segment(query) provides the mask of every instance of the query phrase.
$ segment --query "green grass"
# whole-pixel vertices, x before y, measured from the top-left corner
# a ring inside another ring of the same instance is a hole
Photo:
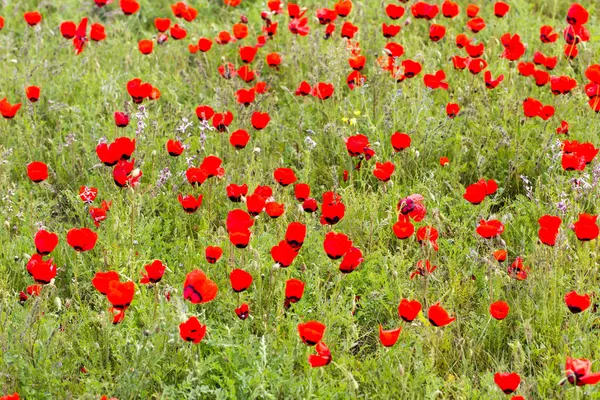
[[[428,22],[412,19],[395,40],[405,47],[405,56],[424,64],[420,76],[397,84],[375,64],[386,42],[379,30],[382,22],[390,23],[379,1],[356,1],[348,20],[359,26],[358,40],[367,59],[367,86],[349,92],[346,83],[348,54],[338,32],[326,42],[313,13],[334,1],[301,0],[309,10],[311,32],[308,37],[293,37],[287,29],[287,14],[280,15],[277,36],[259,51],[253,66],[272,89],[247,109],[235,103],[234,91],[249,86],[238,79],[224,80],[215,72],[224,59],[239,66],[238,43],[214,47],[206,56],[188,53],[187,44],[230,28],[244,13],[249,19],[250,35],[239,44],[251,45],[260,30],[263,1],[244,0],[238,9],[226,9],[220,0],[193,0],[200,13],[194,23],[184,23],[189,36],[180,42],[171,39],[148,56],[140,55],[136,42],[154,36],[153,18],[172,15],[168,2],[141,0],[141,12],[126,18],[115,3],[99,11],[91,1],[6,1],[0,12],[7,22],[0,34],[0,96],[24,105],[14,120],[0,120],[0,394],[18,391],[24,399],[95,399],[105,394],[123,399],[274,398],[487,399],[506,398],[493,382],[494,372],[515,371],[523,377],[518,393],[529,399],[599,397],[598,388],[559,386],[566,356],[597,360],[600,356],[597,313],[570,314],[562,298],[568,291],[595,293],[600,283],[598,241],[581,244],[569,228],[580,212],[599,213],[598,187],[575,191],[568,179],[579,176],[592,183],[597,160],[582,173],[562,171],[555,129],[563,118],[571,124],[570,138],[598,144],[599,118],[586,104],[584,70],[598,61],[599,9],[593,1],[581,1],[589,10],[591,39],[572,63],[562,58],[562,38],[555,44],[541,45],[538,28],[547,23],[562,31],[569,2],[513,0],[506,19],[494,18],[491,1],[480,2],[488,27],[475,36],[486,45],[485,57],[494,76],[506,75],[498,89],[488,91],[481,76],[453,70],[450,56],[460,53],[453,38],[464,30],[466,1],[460,1],[462,15],[451,21],[440,16],[435,20],[447,27],[447,35],[439,44],[428,41]],[[323,251],[324,228],[316,216],[299,211],[291,188],[275,188],[272,172],[279,167],[291,167],[319,201],[324,191],[337,190],[347,207],[346,216],[333,230],[347,234],[366,256],[362,266],[343,277]],[[239,206],[226,199],[226,184],[272,185],[277,201],[286,201],[286,214],[274,221],[263,214],[256,220],[249,248],[231,251],[225,227],[226,212]],[[536,50],[561,58],[553,74],[577,78],[579,87],[570,95],[555,96],[517,73],[516,66],[499,57],[503,48],[498,38],[505,32],[518,33],[529,47],[523,59],[530,60]],[[17,294],[33,283],[24,266],[35,249],[32,239],[40,224],[59,234],[60,244],[52,254],[59,268],[55,282],[21,306]],[[142,184],[134,190],[115,187],[109,167],[100,166],[94,150],[99,138],[136,137],[135,164],[143,170]],[[403,243],[393,235],[397,201],[415,192],[424,195],[428,213],[421,225],[433,225],[440,231],[439,252],[431,253],[411,239]],[[98,199],[114,202],[94,250],[78,254],[66,244],[66,232],[74,227],[94,226],[78,195],[81,184],[99,188]],[[96,271],[114,270],[137,283],[136,295],[123,323],[112,326],[106,300],[89,283]],[[236,152],[221,134],[210,131],[203,147],[194,108],[202,103],[235,113],[232,129],[245,128],[252,136],[247,148]],[[490,267],[491,251],[504,246],[500,241],[486,242],[474,232],[480,218],[502,220],[509,263],[520,255],[532,269],[527,281],[517,282],[506,275],[506,264]],[[160,89],[163,97],[146,105],[145,130],[136,136],[136,117],[125,130],[114,129],[113,111],[138,112],[126,91],[126,83],[136,76]],[[328,325],[324,339],[333,354],[333,364],[312,370],[306,359],[313,351],[299,340],[296,325],[314,318]],[[107,40],[89,44],[81,55],[75,57],[71,43],[61,37],[57,26],[64,20],[78,21],[85,16],[106,26]],[[307,239],[297,259],[287,270],[274,267],[269,250],[282,239],[287,223],[297,220],[308,225]],[[424,315],[409,325],[398,318],[397,305],[403,297],[420,299],[426,308],[438,301],[458,318],[445,328],[433,328]],[[221,288],[215,301],[197,307],[182,299],[185,273],[201,268]],[[194,166],[211,153],[224,159],[225,177],[194,189],[185,182],[186,157],[194,157]],[[377,155],[343,183],[342,172],[352,166],[342,139],[358,132],[367,135]],[[255,282],[240,298],[251,306],[249,320],[239,321],[233,311],[241,300],[230,288],[227,271],[241,267],[252,274]],[[537,219],[545,213],[562,216],[561,233],[555,249],[537,243]],[[465,187],[483,177],[497,180],[499,192],[476,207],[462,199]],[[193,314],[208,327],[206,338],[198,346],[181,340],[177,326]],[[334,83],[335,95],[326,101],[292,95],[300,81]],[[556,115],[548,121],[523,118],[522,101],[529,96],[556,107]],[[169,266],[157,290],[138,284],[141,268],[155,258]],[[285,280],[293,276],[307,283],[304,298],[286,312],[283,307]],[[177,135],[184,118],[194,123],[183,136],[190,147],[179,159],[170,158],[163,145]],[[45,161],[51,170],[48,181],[36,185],[27,178],[26,165],[33,160]],[[177,201],[177,193],[204,194],[204,202],[198,213],[186,215]],[[438,268],[428,281],[408,278],[417,261],[429,257]],[[451,90],[428,90],[422,76],[444,68]],[[384,187],[371,173],[376,161],[396,163],[392,182]],[[403,326],[398,344],[388,350],[379,344],[378,324],[388,329]],[[411,134],[412,148],[395,155],[388,139],[395,130]],[[507,301],[512,309],[505,321],[489,320],[488,305],[499,298]],[[269,111],[271,123],[259,133],[249,126],[252,111]],[[208,265],[203,256],[207,245],[221,245],[226,253],[216,265]],[[38,8],[44,18],[39,29],[27,28],[21,13]],[[41,101],[30,105],[23,92],[26,85],[41,85]],[[279,72],[265,66],[265,54],[280,51],[283,61]],[[447,119],[443,108],[449,100],[461,104],[460,117]],[[165,167],[173,173],[165,185],[156,185]],[[568,210],[560,215],[555,204],[567,200]],[[317,144],[311,151],[304,141],[308,133]],[[447,168],[438,166],[441,155],[451,158]],[[360,296],[360,306],[353,316],[355,296]],[[356,126],[341,120],[355,117]],[[520,176],[532,182],[529,191]]]

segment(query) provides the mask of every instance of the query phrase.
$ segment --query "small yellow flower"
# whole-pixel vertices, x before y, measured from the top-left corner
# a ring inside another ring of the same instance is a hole
[[[354,115],[359,116],[361,115],[361,111],[359,110],[355,110],[354,113]]]
[[[357,119],[356,118],[352,118],[352,120],[351,118],[349,122],[350,124],[351,125],[356,125],[357,121]]]
[[[345,117],[343,117],[342,120],[344,123],[348,123],[349,119]]]

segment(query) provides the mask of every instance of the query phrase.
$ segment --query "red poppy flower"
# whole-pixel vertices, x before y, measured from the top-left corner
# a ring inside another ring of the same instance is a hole
[[[334,85],[332,84],[320,82],[315,85],[312,90],[312,95],[315,97],[319,98],[321,100],[325,100],[329,98],[333,95],[334,91]]]
[[[205,250],[205,257],[208,263],[213,264],[214,264],[219,260],[223,253],[223,251],[221,247],[215,246],[207,246]]]
[[[429,243],[432,245],[433,249],[437,251],[438,247],[437,240],[439,236],[437,229],[431,226],[423,226],[418,229],[416,236],[418,242],[422,245]]]
[[[400,239],[406,239],[412,236],[415,230],[414,225],[410,222],[410,218],[406,215],[400,214],[397,222],[393,225],[393,230],[395,235]]]
[[[490,315],[494,318],[498,320],[501,320],[505,319],[509,312],[510,308],[508,304],[506,302],[502,301],[498,301],[491,304],[489,309]]]
[[[171,24],[171,22],[169,18],[155,18],[154,20],[154,24],[156,28],[159,32],[166,32],[169,28]]]
[[[406,322],[411,322],[416,319],[422,308],[421,303],[417,300],[412,300],[402,299],[398,307],[398,313],[401,318]]]
[[[509,11],[510,10],[510,6],[506,3],[502,1],[497,1],[494,5],[494,15],[499,18],[503,18]]]
[[[469,44],[470,44],[473,39],[469,39],[466,35],[461,33],[462,34],[458,34],[455,39],[456,46],[460,49],[467,46]]]
[[[566,377],[570,384],[576,384],[577,386],[592,385],[597,384],[600,380],[600,372],[595,373],[591,373],[591,362],[586,359],[574,359],[567,356],[565,368]]]
[[[243,303],[243,304],[236,308],[235,307],[235,312],[239,319],[244,320],[248,318],[249,314],[249,306],[245,303]]]
[[[270,217],[274,219],[279,217],[284,214],[285,208],[285,207],[283,203],[278,203],[274,201],[270,201],[272,202],[266,202],[265,207],[265,213]]]
[[[274,171],[274,178],[281,186],[285,187],[297,181],[296,175],[295,174],[293,170],[288,168],[279,168]]]
[[[101,294],[106,295],[109,291],[109,285],[111,281],[119,281],[119,274],[114,271],[110,271],[106,272],[97,272],[92,280],[93,285]]]
[[[138,42],[138,48],[141,53],[145,55],[151,54],[153,50],[153,40],[143,39]]]
[[[248,35],[248,28],[246,24],[244,23],[237,23],[233,25],[232,30],[233,34],[236,39],[241,40],[247,37]]]
[[[564,300],[567,306],[572,313],[579,313],[584,311],[590,307],[591,303],[591,297],[587,294],[579,294],[575,291],[572,291],[564,295]]]
[[[144,83],[138,78],[134,78],[127,83],[127,90],[129,94],[132,98],[133,102],[138,104],[142,102],[145,98],[149,98],[152,94],[152,89],[153,89],[152,85],[148,83]]]
[[[454,103],[448,103],[446,106],[446,113],[449,119],[450,118],[454,118],[458,115],[460,111],[460,107],[458,104]]]
[[[484,19],[480,17],[479,17],[471,19],[467,23],[467,28],[472,31],[472,32],[477,33],[484,29],[486,26]]]
[[[226,189],[227,195],[231,202],[241,202],[242,198],[242,196],[246,196],[248,192],[248,186],[245,184],[241,185],[231,184],[226,187]]]
[[[442,166],[443,167],[449,164],[449,162],[450,162],[448,157],[443,156],[441,157],[440,158],[440,162],[439,160],[440,166]]]
[[[410,79],[414,77],[420,73],[422,69],[421,63],[408,59],[407,60],[403,60],[401,66],[402,64],[403,72],[404,70],[403,76]]]
[[[363,255],[361,250],[355,247],[351,247],[346,253],[343,258],[340,264],[339,269],[342,273],[350,273],[354,271],[364,260]]]
[[[429,260],[419,260],[417,263],[416,268],[410,275],[410,279],[412,279],[417,276],[421,276],[425,277],[433,273],[437,268],[437,266],[431,264]]]
[[[58,244],[59,239],[57,234],[49,232],[41,228],[36,234],[34,238],[34,243],[38,254],[43,256],[51,253],[55,249]]]
[[[4,99],[0,99],[0,114],[6,119],[10,119],[14,117],[21,106],[21,103],[19,103],[12,105],[8,102],[6,98],[2,98]]]
[[[231,243],[238,248],[242,249],[247,247],[251,236],[251,232],[248,230],[244,230],[246,231],[240,231],[230,232],[229,234],[229,238]]]
[[[533,75],[535,71],[535,64],[531,62],[520,62],[517,66],[519,73],[523,76],[527,77]]]
[[[353,157],[359,156],[365,153],[368,148],[369,144],[368,138],[365,135],[360,134],[351,136],[345,140],[346,144],[346,148],[350,156]]]
[[[40,23],[42,19],[42,15],[37,11],[34,11],[30,12],[25,12],[23,15],[26,22],[29,26],[34,26]]]
[[[196,18],[198,11],[194,8],[190,6],[183,2],[179,2],[171,5],[171,9],[177,18],[182,18],[188,22],[192,22]]]
[[[488,220],[488,221],[481,219],[479,224],[476,229],[476,231],[482,238],[489,239],[498,236],[503,233],[504,229],[504,225],[500,221],[496,220]]]
[[[446,326],[456,320],[456,317],[450,317],[448,313],[438,302],[430,307],[428,311],[428,318],[430,322],[433,326],[440,327]]]
[[[86,251],[92,250],[96,243],[98,237],[95,232],[87,228],[83,228],[79,229],[73,228],[68,231],[67,236],[67,241],[69,245],[77,251],[81,252]]]
[[[422,221],[426,214],[426,209],[422,202],[424,201],[424,197],[419,194],[414,194],[400,200],[397,205],[397,209],[399,210],[402,215],[407,215],[416,222]]]
[[[166,144],[166,148],[169,155],[175,157],[176,157],[182,154],[184,150],[182,143],[178,140],[169,139]]]
[[[228,233],[237,232],[242,232],[247,230],[253,226],[254,222],[253,218],[249,214],[244,211],[240,209],[229,211],[226,222]]]
[[[143,277],[140,281],[141,284],[156,283],[160,282],[164,274],[166,267],[160,260],[154,260],[151,264],[145,265],[144,268],[146,272],[143,273]]]
[[[308,358],[309,363],[313,368],[325,366],[329,364],[332,360],[331,353],[328,347],[322,342],[317,342],[315,349],[318,353],[315,355],[311,354]]]
[[[506,394],[510,394],[516,391],[521,381],[520,376],[516,373],[496,373],[494,376],[494,381],[499,388]]]
[[[377,162],[374,170],[373,171],[373,175],[379,180],[383,182],[389,181],[395,169],[395,165],[390,161],[383,163]]]
[[[66,21],[61,23],[60,28],[61,35],[66,39],[72,39],[75,35],[77,27],[75,23],[71,21]]]
[[[574,44],[571,45],[567,44],[566,44],[563,51],[565,56],[569,59],[573,59],[576,58],[579,52],[579,51],[576,45]]]
[[[31,285],[26,288],[27,293],[32,296],[39,296],[41,292],[42,288],[42,286],[40,285],[34,284],[36,285]]]
[[[540,28],[540,40],[544,43],[553,43],[557,41],[559,36],[559,33],[554,32],[554,30],[551,26],[545,25]]]
[[[131,15],[137,12],[140,8],[140,7],[139,3],[135,0],[120,0],[120,7],[124,14],[127,15]]]
[[[590,80],[591,82],[596,84],[600,84],[600,64],[595,64],[591,65],[586,69],[585,74],[586,78]]]
[[[577,85],[577,81],[571,77],[565,76],[552,76],[550,79],[551,89],[553,94],[556,95],[563,94],[567,94],[571,92]]]
[[[424,77],[424,82],[427,87],[434,89],[440,88],[445,90],[449,87],[446,81],[445,83],[446,75],[443,70],[439,70],[434,74],[426,74]]]
[[[486,196],[493,194],[497,190],[497,185],[495,181],[491,180],[480,179],[477,183],[472,184],[467,187],[463,198],[475,205],[480,204],[484,200]]]
[[[382,23],[382,33],[384,37],[389,39],[394,37],[399,33],[401,29],[401,25],[392,25],[394,24],[387,25],[386,23]]]
[[[184,282],[184,298],[194,304],[210,302],[216,297],[218,290],[217,285],[206,276],[205,273],[200,270],[196,269],[186,275],[186,278]]]
[[[470,18],[475,18],[479,12],[480,8],[480,7],[475,4],[469,4],[466,9],[467,16]]]
[[[486,71],[484,75],[485,80],[486,88],[490,89],[494,89],[495,88],[503,81],[504,77],[504,75],[500,75],[495,79],[492,78],[492,75],[490,71]]]
[[[345,21],[341,29],[341,37],[344,38],[349,39],[353,39],[356,33],[358,32],[359,28],[348,21]]]
[[[95,23],[91,25],[90,30],[90,36],[91,40],[96,41],[101,41],[105,39],[106,37],[105,28],[102,24],[98,23]]]
[[[118,112],[118,111],[114,113],[114,117],[115,125],[118,127],[127,127],[129,123],[130,120],[129,115],[123,112]]]
[[[405,11],[404,7],[400,5],[390,4],[388,5],[387,5],[385,9],[387,16],[394,20],[401,18],[404,15]]]
[[[429,34],[430,40],[436,42],[440,40],[444,37],[446,33],[446,29],[444,26],[436,24],[432,24],[430,27]]]
[[[235,269],[231,271],[229,276],[231,285],[233,290],[237,293],[242,292],[248,289],[251,284],[253,279],[251,274],[241,269]]]
[[[321,206],[321,216],[320,223],[323,225],[327,224],[332,225],[337,223],[342,220],[345,214],[345,206],[341,200],[341,196],[332,192],[327,192],[323,194],[323,202]]]
[[[180,24],[176,24],[170,28],[170,33],[171,37],[175,40],[179,40],[183,39],[188,36],[187,35],[187,31],[183,28],[178,25]]]
[[[573,3],[570,7],[567,14],[566,21],[571,25],[583,25],[587,23],[589,18],[589,14],[587,10],[583,6],[578,3]]]
[[[346,235],[342,233],[328,232],[325,237],[324,244],[324,249],[326,253],[330,259],[335,260],[340,258],[346,254],[350,249],[352,245],[352,241],[348,239]]]
[[[257,48],[252,46],[242,46],[244,47],[240,47],[239,51],[240,59],[245,63],[250,63],[254,60],[257,50]]]
[[[25,88],[26,97],[27,97],[29,101],[33,103],[38,101],[40,94],[40,88],[37,86],[29,86]]]
[[[195,316],[191,316],[186,322],[179,324],[179,330],[181,338],[185,341],[194,342],[192,343],[196,344],[200,343],[204,337],[206,332],[206,325],[201,324]]]
[[[198,41],[198,49],[202,52],[204,53],[209,51],[211,49],[212,45],[213,42],[210,39],[206,38],[200,38]]]
[[[562,120],[560,126],[556,128],[556,133],[559,134],[564,134],[568,135],[569,133],[569,125],[567,121],[563,120]]]
[[[517,257],[513,263],[507,268],[507,272],[509,276],[515,279],[519,280],[523,280],[527,279],[528,273],[530,269],[528,266],[525,266],[521,257]]]
[[[116,310],[123,310],[127,309],[130,305],[133,299],[135,291],[135,286],[132,281],[124,282],[123,283],[117,280],[111,280],[108,285],[108,291],[106,295],[108,300]]]
[[[411,137],[405,133],[395,132],[391,137],[391,142],[392,146],[396,152],[398,152],[405,149],[410,147],[411,141]]]
[[[584,214],[579,214],[579,219],[573,225],[573,229],[577,238],[581,241],[589,241],[595,239],[599,236],[600,231],[598,226],[596,223],[598,216],[582,213]]]
[[[43,284],[47,284],[51,282],[55,277],[57,273],[57,269],[56,264],[53,263],[53,259],[51,259],[44,261],[41,255],[36,253],[37,254],[32,255],[26,266],[28,272],[33,278],[37,283]]]
[[[343,18],[348,16],[352,10],[353,4],[351,0],[340,0],[334,5],[334,9],[338,16]]]
[[[548,72],[541,70],[535,70],[533,73],[533,77],[535,81],[536,85],[536,86],[541,87],[545,86],[550,80],[550,76]]]
[[[128,161],[120,160],[114,168],[113,171],[113,177],[114,181],[117,186],[122,188],[129,187],[134,187],[138,185],[142,175],[142,172],[138,169],[134,170],[134,164],[135,160]]]
[[[299,249],[303,245],[306,235],[306,226],[299,222],[293,222],[288,225],[285,235],[285,239],[286,243],[290,245],[294,249]]]
[[[559,228],[562,221],[560,217],[556,216],[544,215],[538,219],[538,223],[540,226],[538,233],[539,240],[544,244],[551,246],[554,246],[559,232]]]
[[[289,24],[288,23],[288,28],[291,33],[297,35],[301,36],[305,36],[309,34],[310,30],[310,28],[308,25],[308,20],[307,16],[302,18],[293,18]]]
[[[190,214],[195,212],[200,207],[202,203],[203,195],[199,195],[196,199],[193,195],[186,195],[184,196],[179,193],[178,198],[179,202],[182,206],[186,213]]]
[[[457,16],[460,12],[460,9],[458,4],[449,0],[444,0],[443,4],[442,5],[442,15],[446,18],[453,18]]]
[[[273,261],[277,264],[282,268],[286,268],[290,266],[293,262],[298,254],[299,248],[293,247],[284,240],[279,242],[279,244],[271,248],[271,254]]]
[[[311,190],[309,185],[304,183],[297,183],[294,187],[294,192],[295,198],[300,202],[302,202],[311,196],[310,195]]]
[[[0,16],[0,29],[1,31],[4,27],[4,22],[5,24],[4,17]]]
[[[439,11],[439,7],[435,4],[430,4],[420,1],[411,6],[411,12],[413,16],[417,19],[423,19],[430,20],[435,18]]]
[[[286,281],[285,292],[285,305],[287,309],[290,304],[299,302],[302,297],[304,292],[305,284],[301,281],[297,279],[290,279]]]
[[[195,111],[197,116],[200,121],[206,121],[211,119],[215,114],[214,110],[209,106],[205,105],[201,105],[197,107]],[[231,119],[233,119],[233,115],[231,115]]]
[[[320,342],[323,336],[326,329],[325,325],[317,321],[310,321],[298,324],[298,331],[299,335],[302,340],[306,345],[313,346]]]
[[[401,333],[402,327],[399,327],[395,329],[389,330],[383,330],[381,323],[379,326],[379,336],[381,344],[386,347],[391,347],[395,345]]]
[[[281,57],[279,53],[271,53],[266,56],[266,61],[269,66],[274,68],[278,68],[281,63]]]
[[[251,119],[251,123],[254,129],[258,130],[262,130],[263,129],[268,125],[270,121],[270,117],[268,113],[267,112],[261,113],[263,112],[254,112]]]
[[[309,213],[313,213],[314,212],[318,209],[318,205],[315,199],[311,198],[307,198],[303,203],[302,206],[304,211]]]
[[[226,113],[215,113],[213,119],[213,126],[217,131],[222,132],[226,132],[233,119],[234,118],[232,113],[228,111],[224,112]]]
[[[312,93],[312,89],[309,83],[305,81],[303,81],[296,90],[295,93],[296,96],[306,96]]]
[[[33,182],[38,183],[42,182],[48,178],[48,168],[46,164],[42,162],[36,161],[27,165],[27,172],[28,176]]]

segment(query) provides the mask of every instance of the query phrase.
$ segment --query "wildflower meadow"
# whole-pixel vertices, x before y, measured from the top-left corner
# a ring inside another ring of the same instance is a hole
[[[0,399],[567,399],[600,398],[600,250],[599,244],[600,183],[600,5],[597,1],[539,0],[191,0],[184,2],[149,0],[0,0]]]

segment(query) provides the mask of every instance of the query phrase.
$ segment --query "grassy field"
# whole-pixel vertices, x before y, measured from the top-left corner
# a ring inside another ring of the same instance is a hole
[[[351,14],[335,21],[336,30],[328,40],[314,13],[321,7],[333,8],[335,1],[302,0],[311,32],[306,36],[292,35],[286,6],[269,20],[278,23],[277,33],[260,48],[250,67],[260,75],[252,82],[223,78],[216,69],[228,61],[241,68],[239,46],[254,46],[265,22],[260,13],[268,9],[265,1],[244,0],[238,7],[226,7],[221,0],[193,0],[188,3],[199,11],[192,23],[175,17],[168,2],[140,0],[140,11],[125,17],[117,0],[99,9],[92,0],[32,1],[3,0],[0,7],[5,26],[0,32],[0,97],[23,105],[14,118],[0,120],[0,395],[18,392],[22,399],[177,399],[251,398],[270,399],[497,399],[508,398],[493,381],[496,372],[517,372],[522,380],[515,394],[528,399],[600,398],[600,388],[562,384],[567,357],[600,360],[599,319],[595,304],[600,281],[598,240],[580,242],[571,228],[581,213],[599,214],[600,163],[595,159],[582,171],[565,171],[561,165],[561,140],[599,143],[600,117],[587,105],[585,69],[600,62],[599,3],[587,0],[589,41],[578,45],[579,54],[571,61],[563,55],[563,34],[570,2],[559,0],[506,0],[512,8],[502,19],[494,16],[493,1],[478,1],[487,27],[476,34],[467,29],[466,1],[458,0],[460,15],[450,20],[438,14],[432,22],[411,16],[409,1],[404,16],[393,22],[384,9],[392,1],[354,0]],[[258,185],[270,185],[275,201],[286,205],[283,215],[273,220],[264,212],[255,218],[249,246],[241,250],[230,243],[226,222],[229,211],[247,206],[229,201],[225,187],[230,184],[248,184],[250,195]],[[114,183],[112,170],[100,162],[95,150],[101,138],[111,142],[118,137],[135,138],[134,166],[143,173],[138,186],[121,188]],[[58,247],[50,254],[58,268],[56,278],[22,302],[19,293],[35,283],[26,266],[36,250],[33,238],[41,227],[59,236]],[[433,226],[439,233],[438,252],[427,239],[421,246],[414,236],[402,241],[394,233],[400,199],[420,193],[428,213],[414,228]],[[569,94],[553,95],[548,84],[542,87],[518,72],[517,62],[533,60],[536,50],[559,59],[550,75],[576,78],[578,86]],[[122,282],[134,281],[135,294],[122,322],[114,324],[109,302],[90,282],[97,272],[117,271]],[[483,75],[454,69],[451,56],[468,56],[454,41],[460,32],[486,46],[482,56],[493,76],[505,75],[497,89],[487,90]],[[354,272],[344,275],[324,251],[324,238],[329,231],[346,234],[365,258]],[[420,61],[423,70],[414,78],[398,82],[376,62],[388,41],[403,45],[403,59]],[[58,28],[63,21],[84,19],[105,25],[106,40],[88,42],[79,56]],[[355,37],[365,58],[365,85],[350,90],[347,84],[349,50],[339,31],[346,20],[359,27]],[[290,267],[280,269],[271,256],[271,249],[283,240],[288,224],[297,220],[308,227],[305,242]],[[327,326],[322,340],[332,352],[328,366],[313,369],[306,359],[316,351],[301,341],[297,324],[317,320]],[[200,305],[184,299],[184,279],[194,269],[202,270],[220,288],[214,300]],[[273,179],[275,169],[292,168],[299,182],[308,183],[320,210],[308,214],[294,197],[294,185],[283,187]],[[214,42],[210,51],[191,53],[187,46],[230,30],[244,15],[248,20],[249,37],[222,46]],[[211,154],[222,158],[224,174],[193,188],[184,173]],[[334,190],[345,204],[345,216],[334,226],[320,224],[322,194]],[[194,109],[208,104],[217,112],[231,111],[235,117],[225,133],[199,122]],[[186,28],[187,38],[158,44],[154,18],[168,18]],[[76,252],[67,242],[67,231],[87,226],[99,236],[92,251]],[[467,187],[482,178],[496,180],[499,189],[476,206],[463,198]],[[562,220],[555,246],[540,244],[538,219],[544,215],[558,215]],[[161,98],[135,105],[126,88],[135,77],[160,90]],[[519,61],[502,59],[501,35],[518,33],[527,49]],[[336,90],[328,100],[294,94],[301,81],[331,83]],[[344,140],[359,133],[367,136],[374,154],[370,160],[349,156]],[[181,340],[179,325],[193,315],[208,328],[198,344]],[[523,101],[530,96],[556,109],[550,119],[524,117]],[[581,313],[571,314],[563,297],[570,291],[590,294],[593,306]],[[140,284],[143,269],[156,258],[168,266],[160,283]],[[269,87],[247,107],[236,103],[236,91],[262,81]],[[424,309],[412,323],[402,321],[397,312],[403,298],[420,300]],[[285,308],[285,282],[293,277],[306,283],[302,300]],[[235,293],[230,285],[230,271],[243,268],[254,278],[247,292]],[[432,326],[427,312],[437,301],[457,320],[443,327]],[[500,219],[506,230],[488,241],[475,232],[481,220]],[[49,177],[37,184],[28,179],[27,165],[35,160],[48,164]],[[445,70],[449,90],[426,88],[423,75]],[[188,215],[178,201],[178,194],[204,195],[200,209]],[[379,339],[379,325],[386,329],[403,327],[396,345],[384,348]],[[376,161],[396,164],[390,181],[384,184],[373,175]],[[113,202],[104,221],[96,228],[88,208],[99,207],[102,200]],[[229,134],[240,128],[251,134],[247,147],[237,150],[229,142]],[[530,270],[526,279],[518,281],[506,271],[519,256]],[[396,153],[389,140],[395,131],[410,135],[410,147]],[[489,306],[500,299],[511,307],[503,321],[490,317]],[[180,157],[171,157],[164,146],[169,139],[180,139],[186,148]],[[560,35],[555,43],[540,42],[540,26],[551,25]],[[93,205],[86,205],[79,197],[81,185],[99,189]],[[271,115],[267,128],[254,130],[250,118],[258,111]],[[205,259],[206,246],[221,246],[225,254],[213,265]],[[409,279],[420,260],[430,260],[436,271]],[[431,23],[446,26],[446,36],[436,43],[429,39]],[[381,23],[403,26],[396,38],[385,39],[381,32]],[[29,28],[22,13],[37,10],[44,16],[40,24]],[[28,102],[24,89],[32,84],[41,87],[39,102]],[[131,118],[128,127],[115,127],[114,111],[126,112]],[[144,56],[137,47],[142,38],[155,41],[152,53]],[[268,67],[265,55],[276,52],[282,56],[279,69]],[[461,111],[454,119],[446,116],[447,103],[458,103]],[[233,310],[247,302],[250,316],[242,321]],[[492,253],[506,248],[507,261],[498,264]],[[562,120],[569,122],[569,136],[555,133]]]

